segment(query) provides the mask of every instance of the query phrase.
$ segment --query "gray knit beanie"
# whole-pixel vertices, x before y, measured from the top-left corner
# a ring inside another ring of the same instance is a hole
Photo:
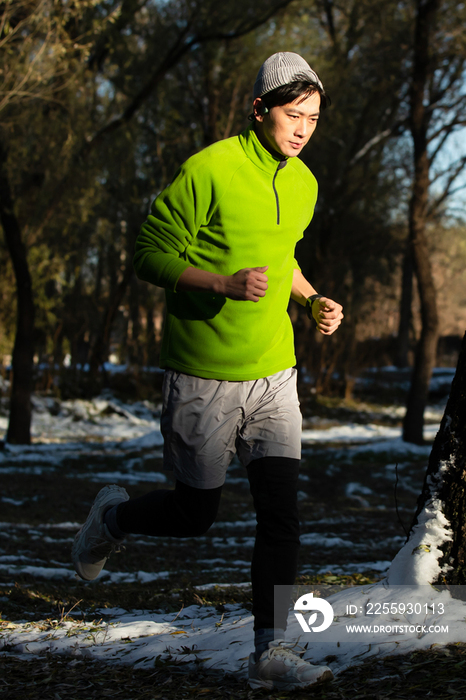
[[[322,83],[317,75],[303,58],[297,54],[292,52],[280,52],[272,55],[263,63],[258,73],[254,86],[253,95],[253,99],[260,97],[269,92],[277,88],[303,78],[304,77],[315,83],[323,90]]]

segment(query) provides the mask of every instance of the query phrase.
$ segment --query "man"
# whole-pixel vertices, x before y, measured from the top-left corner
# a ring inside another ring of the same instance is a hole
[[[158,490],[131,501],[123,488],[108,485],[98,495],[86,523],[76,537],[72,555],[76,571],[85,581],[97,577],[110,553],[129,533],[161,536],[188,537],[204,534],[215,520],[226,470],[235,453],[246,467],[258,520],[252,562],[252,576],[255,649],[249,660],[249,684],[254,688],[300,688],[333,677],[328,667],[308,664],[284,641],[288,604],[274,617],[274,585],[291,586],[295,582],[299,541],[297,486],[301,441],[301,417],[297,395],[292,326],[287,311],[290,296],[307,307],[321,334],[331,335],[343,319],[342,306],[318,294],[303,276],[294,258],[295,247],[312,217],[318,190],[314,176],[297,157],[312,135],[327,98],[319,77],[299,55],[287,52],[272,55],[261,67],[254,88],[253,125],[238,136],[216,143],[190,158],[178,171],[172,183],[157,198],[137,240],[134,264],[139,277],[166,289],[167,311],[160,363],[165,369],[161,426],[164,437],[164,462],[177,478],[174,490]]]

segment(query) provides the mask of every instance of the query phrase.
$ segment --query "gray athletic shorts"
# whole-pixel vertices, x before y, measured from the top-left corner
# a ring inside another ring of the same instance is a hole
[[[288,369],[265,378],[249,381],[232,381],[205,379],[170,370],[165,371],[163,387],[163,408],[161,420],[161,428],[164,439],[164,468],[173,471],[176,478],[188,485],[203,489],[216,488],[224,483],[227,469],[236,452],[242,464],[246,466],[253,460],[269,456],[299,459],[301,455],[301,437],[302,421],[296,387],[296,369]]]

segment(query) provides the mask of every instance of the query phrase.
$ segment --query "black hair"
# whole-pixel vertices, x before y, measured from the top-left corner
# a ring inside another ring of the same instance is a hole
[[[309,80],[308,76],[304,76],[292,82],[274,89],[266,93],[260,97],[264,106],[269,110],[276,106],[282,106],[302,97],[303,100],[317,92],[321,98],[321,109],[324,110],[331,104],[330,98],[325,91],[323,87],[313,81]],[[247,118],[251,121],[256,120],[253,113]]]

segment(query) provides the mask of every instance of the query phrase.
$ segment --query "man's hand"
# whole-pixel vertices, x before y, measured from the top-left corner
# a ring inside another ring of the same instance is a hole
[[[268,286],[268,277],[264,274],[269,266],[264,267],[248,268],[241,269],[232,275],[224,275],[190,267],[184,270],[177,282],[176,291],[212,292],[236,300],[259,301],[260,297],[264,297]]]
[[[343,318],[342,306],[334,301],[323,296],[322,298],[315,300],[312,305],[312,314],[317,324],[318,330],[324,335],[330,335],[334,333],[340,325]]]
[[[235,300],[243,300],[257,302],[262,297],[264,297],[268,288],[268,277],[264,274],[267,270],[268,266],[263,267],[245,268],[240,270],[230,276],[224,277],[224,289],[223,294],[228,298]]]

